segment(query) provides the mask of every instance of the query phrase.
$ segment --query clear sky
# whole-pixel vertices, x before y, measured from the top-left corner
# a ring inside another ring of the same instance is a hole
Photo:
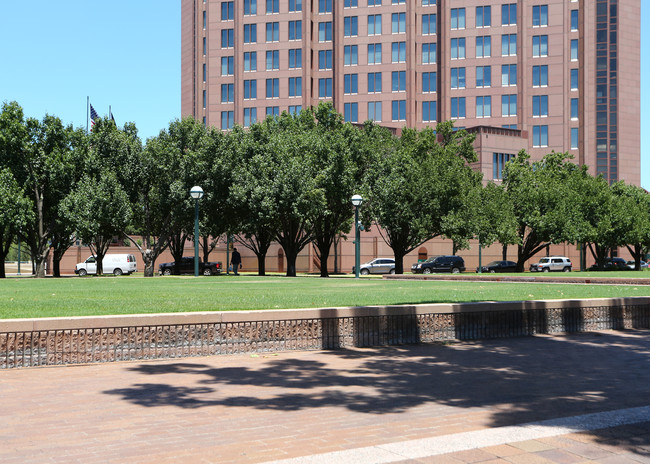
[[[41,119],[47,113],[60,117],[66,123],[86,127],[86,97],[101,117],[107,115],[110,107],[118,125],[128,121],[135,121],[143,141],[155,135],[173,119],[180,117],[180,0],[113,0],[105,2],[74,0],[55,1],[49,0],[0,0],[0,102],[16,100],[24,109],[27,116]],[[641,28],[641,184],[650,191],[650,97],[648,83],[650,76],[650,31]],[[642,0],[641,24],[650,24],[650,1]]]

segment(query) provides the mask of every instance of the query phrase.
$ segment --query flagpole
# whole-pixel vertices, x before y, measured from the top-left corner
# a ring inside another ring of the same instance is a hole
[[[87,120],[86,131],[88,135],[89,130],[88,125],[89,127],[89,96],[87,96]]]

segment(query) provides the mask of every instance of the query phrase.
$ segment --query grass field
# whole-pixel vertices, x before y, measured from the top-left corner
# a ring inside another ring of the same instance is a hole
[[[365,278],[360,279],[304,277],[290,278],[276,276],[258,277],[253,276],[183,277],[174,276],[150,278],[120,277],[46,279],[8,278],[0,281],[0,319],[96,315],[111,315],[164,312],[250,310],[369,305],[432,303],[441,302],[502,301],[545,299],[650,296],[650,286],[554,284],[490,282],[406,281]],[[620,273],[628,278],[637,273]],[[607,273],[607,277],[614,277],[617,273]]]

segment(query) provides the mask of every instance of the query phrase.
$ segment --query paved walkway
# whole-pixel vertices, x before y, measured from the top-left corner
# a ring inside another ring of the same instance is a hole
[[[607,464],[650,462],[650,331],[609,332],[550,337],[546,336],[479,342],[350,350],[229,356],[0,371],[0,463],[256,463],[273,461],[288,463],[452,463],[570,464],[588,462]]]

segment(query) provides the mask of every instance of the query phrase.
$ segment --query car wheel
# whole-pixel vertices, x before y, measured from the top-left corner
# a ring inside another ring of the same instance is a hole
[[[454,267],[451,269],[451,273],[455,274],[460,273],[460,269],[456,267]]]
[[[84,269],[80,269],[78,273],[80,277],[81,276],[85,276],[87,275],[87,271]]]
[[[543,272],[548,272],[551,270],[547,267],[545,267],[544,269],[543,267]]]
[[[389,272],[389,274],[393,275],[394,273],[395,275],[395,269],[391,269]]]
[[[492,273],[496,273],[496,270],[492,269],[488,272]]]
[[[364,268],[365,269],[361,269],[360,272],[361,275],[367,275],[369,274],[369,270]]]
[[[422,274],[431,274],[431,272],[432,272],[430,268],[424,268],[422,272],[424,273]]]
[[[567,267],[566,266],[563,270],[563,272],[570,272],[571,270],[571,268]]]
[[[203,275],[206,276],[211,276],[212,274],[212,270],[209,268],[205,268],[203,271]]]
[[[115,268],[113,272],[113,275],[116,276],[121,276],[123,273],[121,269],[119,268]]]
[[[171,269],[169,268],[167,268],[163,270],[163,275],[169,276],[170,274],[171,276]]]

